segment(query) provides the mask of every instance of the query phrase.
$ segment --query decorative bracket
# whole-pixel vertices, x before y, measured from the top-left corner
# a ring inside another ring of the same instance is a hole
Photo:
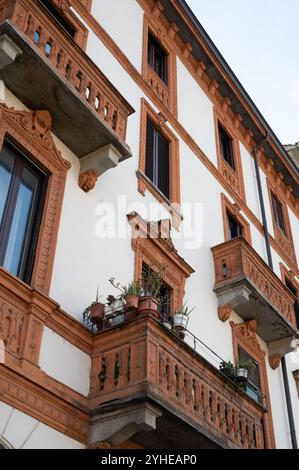
[[[111,144],[110,144],[88,155],[80,160],[80,166],[81,164],[79,179],[78,183],[80,188],[86,193],[92,190],[95,186],[98,178],[107,171],[117,166],[123,158],[119,151]]]

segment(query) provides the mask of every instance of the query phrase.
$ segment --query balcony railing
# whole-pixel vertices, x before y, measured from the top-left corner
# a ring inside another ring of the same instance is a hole
[[[144,399],[155,403],[162,411],[162,421],[169,413],[176,417],[180,417],[181,421],[192,427],[195,433],[204,435],[213,446],[256,449],[264,447],[263,428],[262,424],[264,409],[250,398],[211,364],[178,337],[166,328],[157,320],[149,316],[137,316],[134,320],[99,333],[95,340],[95,353],[92,364],[90,407],[99,411],[99,419],[101,419],[101,408],[106,409],[108,405],[113,405],[114,410],[125,402]],[[159,433],[159,424],[156,432]],[[148,444],[150,438],[146,437]]]
[[[282,339],[298,335],[295,316],[293,297],[287,288],[246,240],[241,237],[224,243],[213,248],[212,251],[214,259],[216,280],[214,289],[218,297],[220,312],[222,308],[228,313],[230,307],[246,321],[257,320],[257,332],[268,342]],[[223,318],[223,321],[228,320],[229,314]]]
[[[41,71],[41,66],[36,64],[37,56],[32,60],[32,50],[37,53],[40,58],[52,68],[62,81],[58,87],[62,88],[66,85],[81,101],[103,123],[105,128],[110,130],[115,137],[113,143],[119,146],[122,153],[129,153],[124,145],[123,149],[119,140],[125,141],[128,116],[133,112],[131,107],[78,45],[66,34],[59,27],[51,18],[40,4],[34,0],[0,0],[0,9],[1,32],[8,35],[15,41],[22,52],[15,63],[19,66],[18,73],[24,72],[23,81],[24,92],[22,97],[22,90],[15,77],[10,76],[11,67],[7,67],[3,72],[3,76],[8,87],[12,87],[12,91],[28,102],[34,108],[46,99],[41,93],[41,89],[46,86],[49,79],[39,83],[39,87],[35,87],[35,82]],[[60,95],[59,100],[62,107],[67,105],[68,96]],[[50,110],[52,102],[48,99],[44,104]],[[31,77],[31,82],[28,87],[26,82],[28,78],[27,71]],[[34,90],[36,97],[30,95],[30,85]],[[89,128],[89,139],[92,139],[92,128]],[[58,95],[62,92],[56,87],[54,92]],[[103,144],[109,143],[109,139],[106,134],[106,139]],[[71,120],[73,111],[69,110],[69,116]],[[53,106],[53,112],[58,114],[55,106]],[[28,52],[28,43],[33,48]],[[84,133],[82,127],[81,140]]]

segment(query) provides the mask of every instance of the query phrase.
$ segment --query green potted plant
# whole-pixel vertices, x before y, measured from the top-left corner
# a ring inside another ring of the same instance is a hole
[[[254,370],[256,367],[255,363],[251,360],[247,360],[249,361],[238,361],[235,371],[236,380],[241,383],[247,382],[249,372]]]
[[[101,296],[99,296],[99,289],[97,289],[96,300],[89,305],[84,311],[83,313],[83,317],[84,321],[90,322],[96,325],[98,329],[102,329],[101,328],[103,324],[103,320],[105,315],[105,305],[102,303],[100,301]]]
[[[189,316],[195,308],[189,309],[189,308],[186,303],[178,310],[178,311],[173,314],[173,326],[174,330],[178,332],[182,332],[186,330],[188,325],[189,320]]]
[[[159,295],[161,288],[166,269],[167,268],[163,266],[159,272],[155,272],[151,269],[146,270],[143,274],[142,283],[142,296],[139,301],[138,308],[138,313],[142,314],[146,312],[151,314],[158,318],[158,313]]]
[[[140,281],[136,281],[132,282],[126,286],[121,286],[121,284],[116,282],[114,277],[109,280],[109,281],[113,286],[114,287],[120,291],[121,293],[122,298],[124,298],[126,305],[129,308],[133,308],[137,309],[138,305],[139,299],[142,293],[142,286]]]
[[[227,361],[222,361],[220,364],[220,371],[229,378],[233,380],[234,378],[235,380],[235,368],[234,364],[230,361],[226,362]]]

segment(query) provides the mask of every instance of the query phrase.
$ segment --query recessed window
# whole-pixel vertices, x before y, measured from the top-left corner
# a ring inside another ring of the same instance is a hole
[[[299,306],[298,291],[294,285],[287,279],[285,279],[285,284],[286,286],[294,296],[295,297],[294,306],[295,315],[297,327],[299,330]]]
[[[259,390],[261,390],[260,369],[259,364],[244,350],[240,347],[238,347],[238,358],[239,362],[247,364],[248,363],[253,363],[255,367],[252,368],[248,370],[248,380]]]
[[[228,225],[229,239],[231,240],[242,236],[243,234],[243,227],[233,215],[228,212],[227,215]]]
[[[232,139],[228,134],[223,127],[219,125],[219,134],[220,148],[221,154],[223,158],[233,170],[235,170],[235,166],[233,150],[233,143]]]
[[[26,282],[30,281],[33,265],[34,257],[41,217],[41,212],[43,204],[45,184],[45,175],[34,166],[9,142],[5,142],[0,153],[0,186],[1,190],[0,209],[0,264],[12,274]]]
[[[48,13],[57,24],[73,39],[74,39],[76,34],[76,30],[74,28],[61,13],[57,7],[55,6],[51,0],[39,0],[39,3],[46,9]]]
[[[145,171],[146,175],[161,192],[169,199],[169,143],[153,124],[148,119],[147,124],[146,151],[146,166]]]
[[[163,48],[150,32],[148,38],[148,63],[150,66],[164,83],[168,86],[168,55]]]
[[[171,313],[171,302],[172,298],[173,290],[166,282],[162,281],[160,290],[157,296],[159,299],[159,303],[158,310],[161,318],[165,320],[169,320],[172,318]],[[143,279],[147,278],[149,273],[154,271],[145,263],[143,263],[142,268],[142,277]]]
[[[273,193],[272,194],[272,203],[274,215],[274,218],[276,226],[282,231],[285,236],[286,234],[286,230],[284,220],[282,205]]]

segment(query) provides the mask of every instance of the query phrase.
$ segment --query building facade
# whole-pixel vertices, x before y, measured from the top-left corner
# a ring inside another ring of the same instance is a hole
[[[189,8],[184,0],[0,0],[0,185],[0,338],[3,352],[0,367],[0,447],[81,449],[88,448],[294,448],[299,437],[299,308],[299,278],[298,169]],[[108,295],[118,295],[108,279],[113,278],[122,285],[143,280],[146,273],[162,273],[159,312],[151,301],[131,307],[122,304],[98,326],[84,322],[82,313],[96,298],[97,288],[103,302]],[[225,373],[223,361],[237,366],[238,361],[251,363],[250,378],[242,382]],[[173,323],[174,313],[180,313],[185,301],[192,308],[187,331]]]

